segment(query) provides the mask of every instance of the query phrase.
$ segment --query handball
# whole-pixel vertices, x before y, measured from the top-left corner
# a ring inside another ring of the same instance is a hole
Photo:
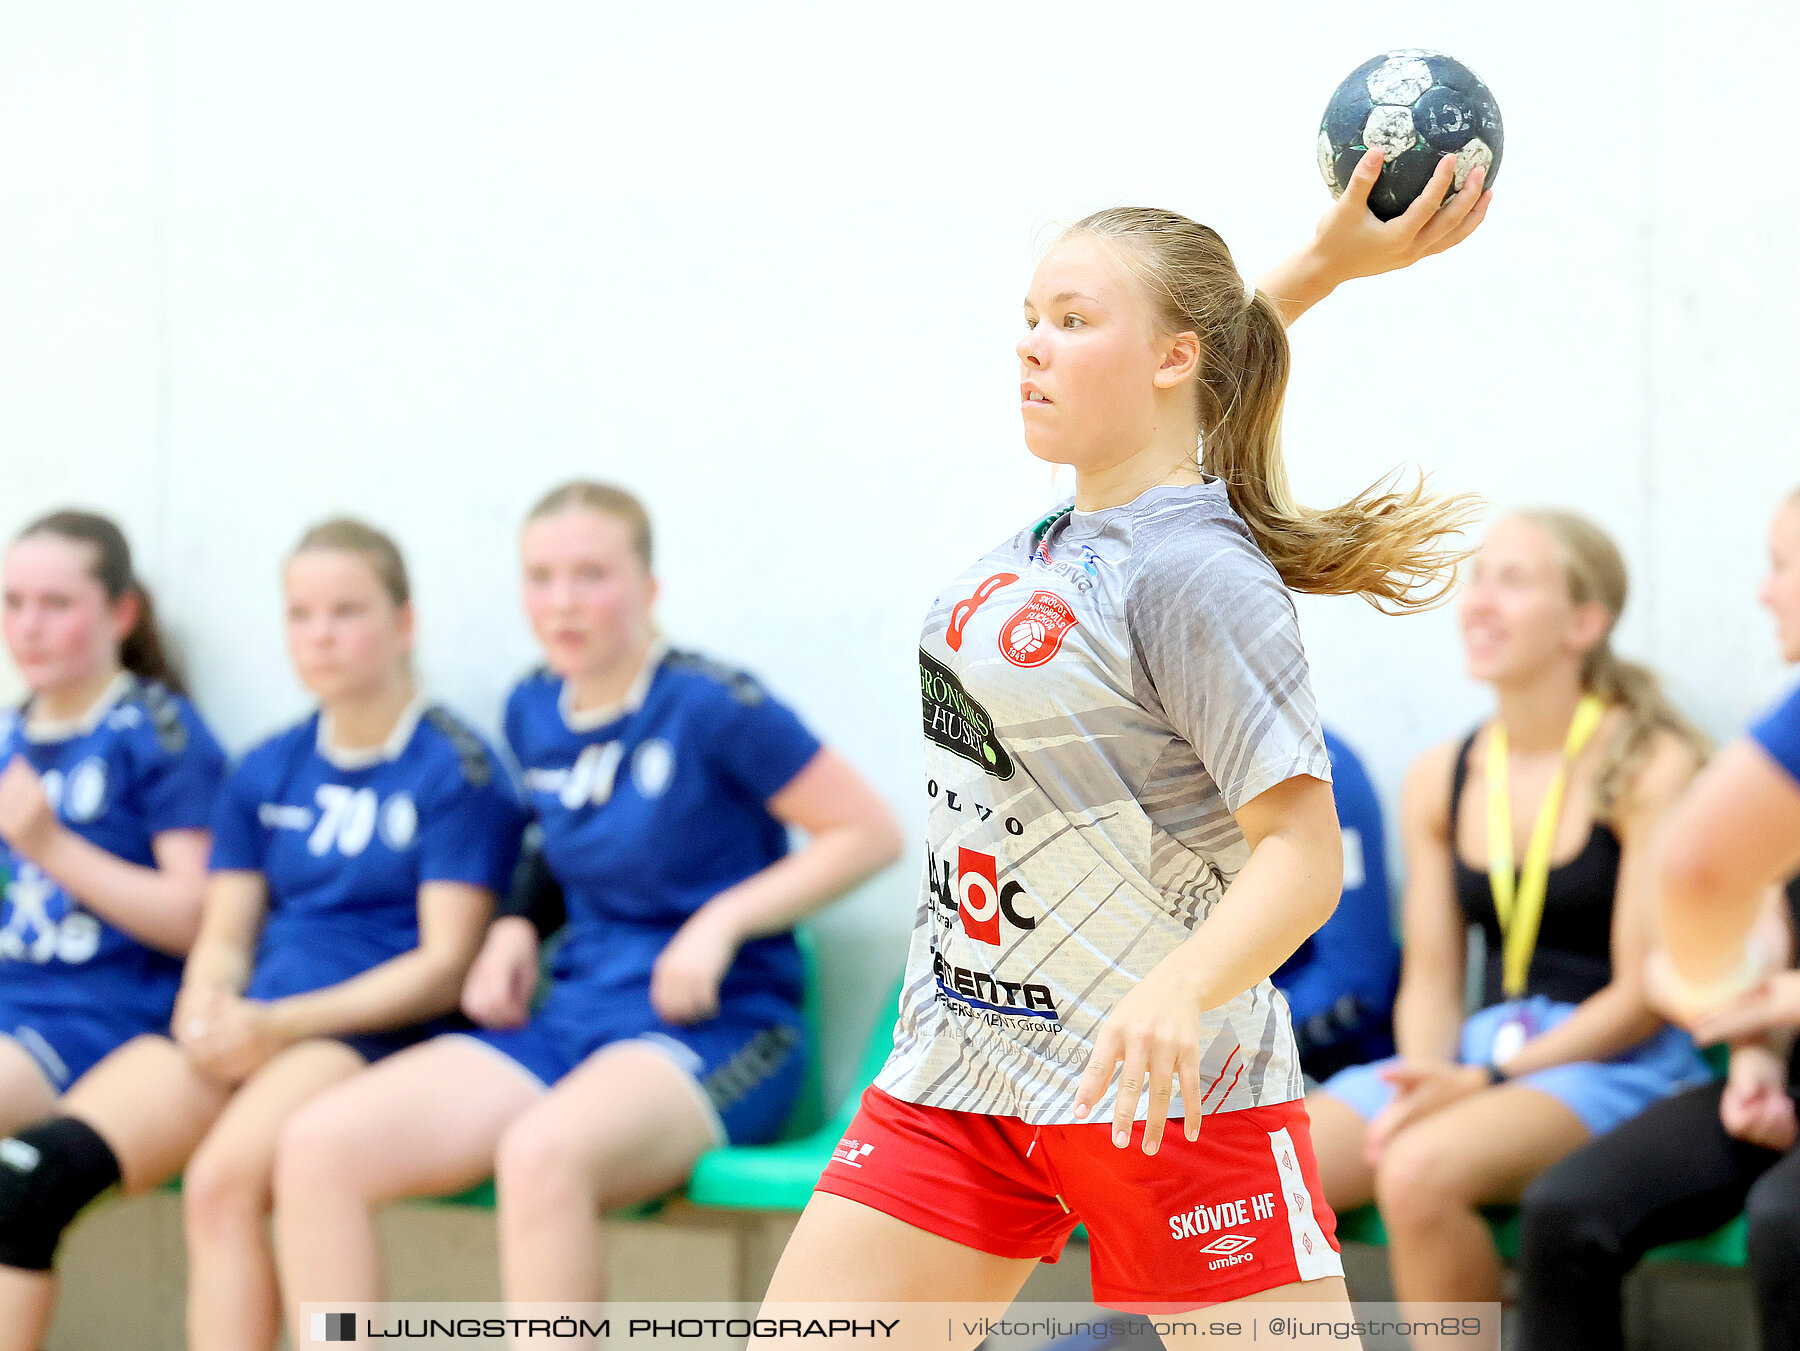
[[[1372,148],[1384,151],[1383,168],[1369,196],[1370,211],[1384,221],[1400,215],[1424,190],[1443,155],[1456,157],[1454,187],[1459,190],[1475,167],[1485,166],[1490,187],[1497,174],[1502,156],[1503,130],[1499,108],[1488,88],[1462,63],[1434,51],[1408,49],[1388,52],[1365,61],[1340,84],[1328,103],[1318,137],[1318,165],[1334,197],[1339,196],[1365,151]]]

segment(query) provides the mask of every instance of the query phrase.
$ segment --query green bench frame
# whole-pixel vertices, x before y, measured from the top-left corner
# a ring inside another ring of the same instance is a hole
[[[1743,1216],[1739,1215],[1715,1232],[1704,1237],[1680,1241],[1652,1250],[1644,1259],[1648,1262],[1686,1262],[1742,1269],[1746,1259],[1746,1230]],[[1386,1247],[1388,1237],[1377,1207],[1367,1206],[1338,1216],[1337,1234],[1340,1240]],[[1497,1249],[1506,1260],[1515,1262],[1518,1252],[1518,1223],[1516,1210],[1511,1207],[1493,1207],[1483,1210],[1495,1238]]]

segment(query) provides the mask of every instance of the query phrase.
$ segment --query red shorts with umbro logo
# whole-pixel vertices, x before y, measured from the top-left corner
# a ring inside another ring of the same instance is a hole
[[[1088,1229],[1095,1302],[1127,1312],[1166,1312],[1213,1304],[1299,1281],[1342,1275],[1333,1214],[1323,1198],[1303,1099],[1206,1116],[1198,1141],[1188,1142],[1179,1120],[1170,1120],[1156,1155],[1143,1154],[1141,1120],[1126,1148],[1112,1144],[1110,1123],[1034,1126],[1019,1119],[915,1105],[871,1086],[817,1188],[853,1200],[944,1238],[997,1256],[1055,1261],[1078,1221]]]

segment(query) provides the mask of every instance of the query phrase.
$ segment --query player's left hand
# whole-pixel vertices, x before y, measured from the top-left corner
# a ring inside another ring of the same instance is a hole
[[[1697,1043],[1704,1045],[1720,1042],[1737,1042],[1773,1031],[1800,1028],[1800,971],[1788,970],[1768,976],[1720,1010],[1692,1023],[1692,1033]]]
[[[1106,1094],[1115,1069],[1122,1066],[1113,1119],[1113,1144],[1128,1148],[1140,1098],[1147,1093],[1148,1105],[1142,1143],[1144,1154],[1155,1154],[1160,1146],[1177,1078],[1185,1091],[1183,1132],[1190,1141],[1199,1137],[1202,1123],[1200,1077],[1200,1001],[1190,981],[1163,962],[1152,968],[1117,1004],[1099,1027],[1095,1046],[1081,1078],[1074,1105],[1076,1117],[1086,1117]]]
[[[191,1063],[201,1074],[222,1084],[236,1085],[248,1078],[288,1044],[267,1002],[238,996],[220,1001],[205,1018],[190,1021],[181,1041]]]
[[[1488,1076],[1482,1067],[1442,1062],[1402,1062],[1379,1071],[1379,1077],[1396,1088],[1396,1096],[1372,1121],[1365,1137],[1365,1156],[1372,1166],[1378,1161],[1388,1144],[1403,1129],[1489,1086]]]
[[[0,773],[0,836],[14,851],[37,863],[60,826],[39,775],[22,755],[15,755]]]
[[[741,937],[729,923],[711,914],[703,907],[684,923],[657,957],[652,970],[650,997],[654,1011],[666,1022],[685,1025],[706,1021],[718,1013],[720,987],[740,945]]]

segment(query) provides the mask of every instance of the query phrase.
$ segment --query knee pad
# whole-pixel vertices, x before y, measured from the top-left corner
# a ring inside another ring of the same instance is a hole
[[[86,1204],[120,1180],[121,1173],[115,1153],[92,1127],[77,1118],[64,1116],[41,1122],[0,1140],[0,1264],[26,1270],[49,1271],[64,1231]]]

